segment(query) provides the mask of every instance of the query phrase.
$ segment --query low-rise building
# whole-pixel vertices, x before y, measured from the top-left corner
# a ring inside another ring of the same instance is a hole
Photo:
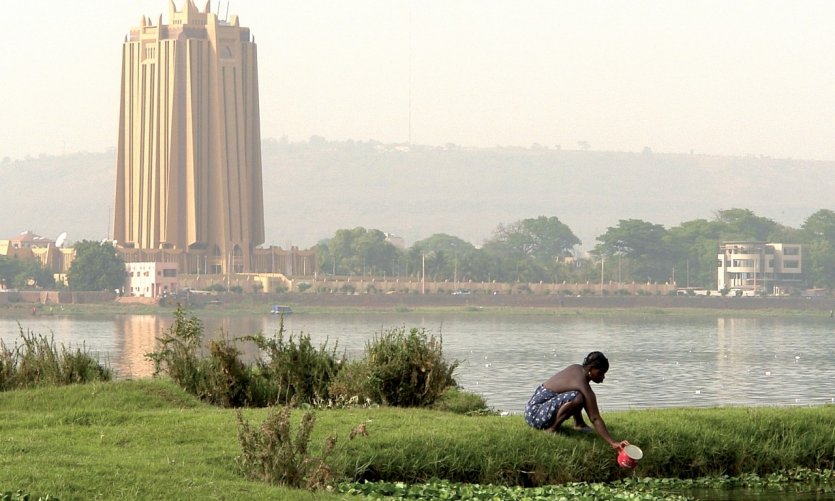
[[[125,286],[123,293],[129,296],[155,298],[160,298],[178,292],[178,282],[177,263],[151,262],[134,262],[125,264],[127,273]]]
[[[718,289],[739,296],[768,295],[780,294],[801,286],[802,282],[802,246],[798,244],[772,243],[753,241],[733,241],[721,243],[717,261],[718,273]]]

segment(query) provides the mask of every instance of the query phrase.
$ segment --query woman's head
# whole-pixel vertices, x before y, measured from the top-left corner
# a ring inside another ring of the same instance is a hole
[[[597,351],[593,351],[586,356],[582,364],[587,370],[592,368],[597,369],[603,373],[607,372],[609,368],[609,362],[607,358],[601,352]]]

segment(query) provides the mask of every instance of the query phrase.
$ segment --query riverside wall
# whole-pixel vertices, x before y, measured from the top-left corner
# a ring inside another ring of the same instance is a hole
[[[118,296],[113,292],[73,291],[3,291],[0,294],[0,304],[19,303],[44,304],[92,304],[112,301]]]
[[[272,302],[300,307],[337,307],[387,309],[448,307],[497,308],[542,308],[562,310],[597,308],[604,309],[649,308],[684,308],[740,310],[766,310],[770,309],[807,310],[830,312],[835,308],[835,298],[827,297],[810,298],[790,297],[759,297],[651,296],[582,296],[562,297],[557,295],[517,294],[480,294],[462,295],[440,294],[367,294],[305,293],[269,295]]]

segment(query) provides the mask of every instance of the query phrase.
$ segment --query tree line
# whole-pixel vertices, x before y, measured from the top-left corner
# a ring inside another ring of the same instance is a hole
[[[410,248],[400,249],[391,243],[383,231],[361,227],[337,230],[333,236],[316,244],[320,272],[336,276],[423,277],[427,280],[463,283],[468,281],[527,282],[544,282],[551,283],[595,281],[675,283],[692,287],[717,288],[717,257],[721,243],[727,241],[756,241],[803,245],[802,268],[805,286],[829,289],[835,288],[835,211],[822,209],[809,216],[799,228],[793,228],[760,216],[747,209],[734,208],[716,212],[712,220],[696,219],[671,228],[638,219],[623,219],[596,238],[597,243],[587,256],[577,256],[576,247],[581,243],[570,228],[556,217],[541,216],[496,226],[491,238],[478,247],[456,236],[440,233],[416,242]]]
[[[111,291],[122,288],[126,274],[125,264],[113,245],[108,242],[101,243],[93,241],[83,240],[74,244],[75,257],[67,273],[68,288],[72,290],[85,291]],[[0,283],[4,288],[21,290],[37,288],[44,289],[51,289],[64,284],[57,284],[51,271],[42,265],[38,258],[22,259],[16,257],[0,256]]]
[[[335,276],[424,277],[427,281],[528,283],[595,282],[675,282],[680,285],[715,289],[717,284],[717,257],[720,243],[727,241],[759,241],[802,245],[802,269],[805,287],[832,290],[835,286],[835,212],[823,208],[809,216],[798,229],[756,215],[752,210],[735,208],[716,212],[712,220],[696,219],[671,228],[638,219],[623,219],[596,238],[597,243],[587,256],[577,256],[576,248],[581,243],[570,228],[554,216],[540,216],[497,226],[491,237],[478,247],[458,237],[442,233],[435,234],[404,249],[396,247],[381,230],[360,227],[337,230],[333,236],[317,243],[319,272]],[[75,244],[76,256],[68,272],[69,288],[75,290],[111,290],[121,288],[125,274],[124,263],[112,245],[84,240]],[[0,256],[0,283],[6,288],[51,288],[56,285],[52,274],[37,261]]]

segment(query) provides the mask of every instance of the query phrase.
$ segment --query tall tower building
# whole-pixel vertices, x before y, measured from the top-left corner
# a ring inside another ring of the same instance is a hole
[[[183,272],[220,273],[250,271],[255,247],[264,242],[263,196],[256,46],[248,28],[240,27],[237,15],[221,21],[210,9],[209,1],[201,13],[192,0],[186,0],[182,10],[177,10],[173,0],[169,0],[169,25],[163,25],[161,14],[156,25],[143,16],[138,27],[132,28],[123,45],[114,229],[116,244],[129,249],[166,249],[186,257],[181,260]]]

